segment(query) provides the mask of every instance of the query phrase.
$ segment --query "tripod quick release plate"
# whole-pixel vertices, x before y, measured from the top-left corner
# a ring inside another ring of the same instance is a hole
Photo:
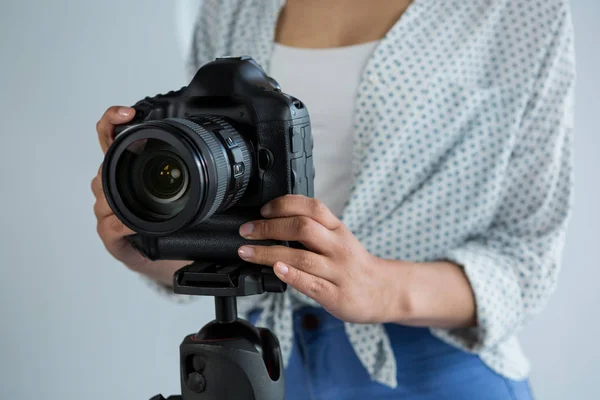
[[[197,261],[178,270],[174,275],[173,289],[175,293],[179,294],[226,297],[233,296],[245,296],[259,294],[266,292],[283,293],[286,289],[286,284],[277,278],[272,269],[244,262],[225,266],[212,262],[201,262]]]

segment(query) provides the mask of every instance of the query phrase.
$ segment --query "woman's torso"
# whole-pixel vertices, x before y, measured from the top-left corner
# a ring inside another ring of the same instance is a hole
[[[508,163],[514,155],[523,116],[526,112],[534,81],[552,39],[546,34],[534,34],[539,24],[545,30],[557,19],[559,0],[547,6],[534,6],[534,2],[416,0],[377,45],[362,72],[356,92],[352,134],[352,183],[342,215],[344,222],[370,252],[380,257],[420,261],[439,259],[448,251],[486,232],[493,221],[503,198],[502,187]],[[213,5],[203,10],[207,12],[198,28],[190,60],[190,71],[220,55],[235,54],[251,54],[270,74],[279,11],[283,1],[236,0],[224,3],[208,0]],[[480,357],[495,370],[507,376],[520,379],[527,375],[528,365],[514,336],[509,335],[493,348],[479,350]],[[448,332],[437,332],[456,345],[468,348],[468,338]],[[512,316],[495,315],[493,305],[488,311],[490,318],[503,322]],[[508,298],[486,299],[489,303],[513,300]],[[490,270],[490,276],[508,277]],[[491,282],[490,293],[496,293]]]

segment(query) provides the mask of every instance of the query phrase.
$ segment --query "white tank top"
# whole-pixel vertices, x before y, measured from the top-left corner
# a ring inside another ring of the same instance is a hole
[[[356,93],[365,66],[378,41],[336,48],[312,49],[290,47],[276,43],[272,54],[269,73],[281,86],[283,92],[288,93],[299,99],[307,106],[310,116],[314,141],[313,158],[316,173],[315,180],[315,197],[321,200],[335,215],[340,216],[349,197],[352,183],[352,155]]]

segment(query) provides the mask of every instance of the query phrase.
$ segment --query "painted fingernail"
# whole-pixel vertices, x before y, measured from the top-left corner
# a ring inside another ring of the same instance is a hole
[[[240,227],[239,232],[242,237],[247,237],[251,235],[254,230],[254,224],[252,223],[248,223],[244,224]]]
[[[133,111],[133,109],[129,107],[120,107],[118,110],[118,114],[121,116],[126,117],[130,115]]]
[[[262,216],[266,217],[270,216],[272,212],[272,208],[271,204],[266,204],[261,208],[261,212],[260,210]]]
[[[247,260],[251,259],[254,255],[254,250],[252,247],[248,246],[243,246],[238,249],[238,253],[241,258]]]
[[[285,275],[289,272],[289,268],[286,264],[279,262],[277,262],[274,267],[276,274],[281,275]]]

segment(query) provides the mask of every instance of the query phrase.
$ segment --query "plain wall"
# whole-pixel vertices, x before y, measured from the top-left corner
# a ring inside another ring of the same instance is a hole
[[[63,400],[146,399],[160,392],[166,395],[179,392],[178,369],[178,345],[185,334],[195,331],[213,316],[212,300],[207,298],[188,305],[178,305],[164,299],[107,254],[96,235],[90,183],[102,159],[95,134],[95,123],[105,108],[112,104],[131,104],[141,97],[177,88],[187,82],[176,36],[173,2],[156,0],[136,1],[3,0],[0,4],[0,134],[0,268],[0,399],[50,399]],[[572,1],[577,37],[579,76],[576,110],[577,135],[576,146],[576,207],[571,223],[558,290],[543,313],[523,332],[523,345],[533,364],[532,382],[539,400],[600,399],[600,377],[599,265],[600,191],[600,137],[597,133],[600,59],[598,51],[600,4],[597,0]]]

